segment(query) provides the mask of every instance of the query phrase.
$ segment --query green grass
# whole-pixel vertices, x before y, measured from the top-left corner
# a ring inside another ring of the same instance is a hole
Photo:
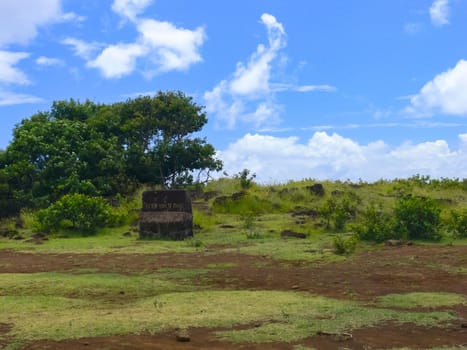
[[[201,291],[195,292],[169,293],[141,299],[123,304],[86,299],[73,299],[56,296],[0,296],[0,322],[14,324],[11,334],[17,341],[27,341],[41,339],[59,340],[64,339],[145,332],[159,332],[166,329],[197,327],[227,327],[255,322],[262,322],[260,327],[239,331],[219,332],[218,336],[233,342],[250,342],[293,341],[302,339],[322,330],[334,332],[341,332],[372,325],[385,321],[410,322],[425,326],[431,326],[455,320],[454,315],[444,312],[414,313],[364,307],[352,302],[337,300],[295,292],[261,291]]]
[[[412,308],[424,307],[427,308],[433,308],[448,307],[461,304],[467,304],[467,298],[462,295],[451,293],[440,293],[418,292],[417,293],[395,294],[391,294],[380,297],[376,301],[378,305],[385,307]]]
[[[116,274],[104,274],[100,273],[86,274],[42,273],[35,273],[31,274],[25,273],[17,274],[11,273],[9,274],[0,274],[0,295],[7,296],[19,296],[24,297],[33,296],[44,296],[65,297],[81,299],[120,300],[131,300],[173,291],[185,291],[194,287],[186,285],[182,285],[173,281],[167,280],[169,276],[165,273],[154,275],[145,275],[127,276]],[[194,274],[189,277],[196,276]]]

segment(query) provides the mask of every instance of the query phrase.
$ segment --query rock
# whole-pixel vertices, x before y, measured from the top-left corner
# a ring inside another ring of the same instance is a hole
[[[324,196],[325,192],[324,190],[324,186],[322,184],[318,183],[306,187],[310,192],[317,196]]]
[[[18,216],[15,221],[15,228],[18,229],[24,229],[25,225],[24,220],[20,217],[22,216]]]
[[[300,233],[288,230],[284,230],[283,232],[282,230],[281,237],[283,238],[290,237],[303,239],[307,238],[307,234],[303,233]]]
[[[391,246],[393,247],[400,246],[404,245],[404,241],[403,240],[389,239],[391,240],[387,240],[385,243],[386,246]]]
[[[407,241],[400,239],[401,240],[393,239],[389,239],[391,240],[387,240],[385,243],[386,246],[390,246],[394,247],[408,245],[406,246],[411,246],[415,244],[411,241]]]
[[[181,330],[177,332],[176,336],[176,340],[179,342],[190,342],[191,340],[191,338],[187,330]]]
[[[240,191],[242,192],[233,193],[231,197],[233,201],[237,201],[243,198],[244,196],[245,198],[246,192],[244,191]]]
[[[168,238],[174,240],[182,240],[193,236],[193,220],[191,199],[187,191],[181,190],[165,190],[161,191],[147,191],[143,192],[143,207],[139,217],[139,235],[141,239],[153,239]]]
[[[225,196],[218,196],[220,197],[216,197],[213,203],[214,206],[221,206],[225,205],[228,201],[229,197]]]
[[[312,209],[307,209],[298,207],[297,206],[293,212],[292,211],[292,216],[295,217],[300,216],[304,216],[312,218],[316,218],[320,217],[320,213],[316,210]]]
[[[131,237],[131,232],[128,231],[122,234],[124,235],[122,236],[127,237]]]
[[[39,233],[35,233],[32,237],[36,239],[47,240],[48,240],[48,238],[46,234],[42,232],[37,232]]]

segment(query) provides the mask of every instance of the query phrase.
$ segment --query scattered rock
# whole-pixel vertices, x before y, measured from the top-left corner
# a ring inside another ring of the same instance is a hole
[[[295,217],[300,216],[304,216],[312,218],[316,218],[320,217],[320,213],[316,210],[312,209],[306,209],[298,207],[292,212],[292,216]]]
[[[23,229],[24,227],[24,220],[20,217],[22,216],[18,216],[16,219],[15,224],[15,228],[18,229]]]
[[[295,290],[298,289],[299,289],[299,285],[294,285],[290,288]]]
[[[467,328],[467,322],[461,324],[461,328]]]
[[[289,230],[285,230],[281,232],[281,237],[283,238],[290,237],[303,239],[307,238],[307,234],[303,233],[300,233]]]
[[[32,238],[44,240],[48,240],[48,238],[46,234],[42,232],[39,232],[35,234],[32,237]]]
[[[2,228],[1,230],[0,228],[0,235],[1,237],[10,238],[10,239],[17,235],[18,235],[18,231],[16,230],[6,228]]]
[[[176,336],[176,340],[179,342],[190,342],[191,338],[187,330],[181,330],[177,332]]]
[[[307,186],[306,189],[310,191],[312,193],[317,196],[324,196],[325,192],[324,190],[324,186],[322,184],[318,183],[312,185],[311,186]]]
[[[225,205],[228,201],[229,197],[227,196],[218,196],[220,197],[216,197],[213,203],[213,205],[217,206],[221,206]]]
[[[232,194],[231,198],[233,201],[237,201],[243,198],[244,196],[245,198],[246,192],[244,191],[240,191],[242,192],[239,192]]]
[[[235,228],[235,226],[226,224],[223,224],[218,227],[226,229],[231,229]]]
[[[408,246],[412,246],[413,244],[413,242],[409,241],[393,239],[392,239],[385,241],[385,245],[388,246],[394,247],[406,245]]]

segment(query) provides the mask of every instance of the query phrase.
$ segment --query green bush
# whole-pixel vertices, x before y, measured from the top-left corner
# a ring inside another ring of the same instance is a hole
[[[433,199],[429,198],[413,196],[408,195],[401,198],[396,202],[395,209],[394,211],[396,220],[395,228],[404,238],[413,239],[438,240],[442,237],[439,231],[440,223],[440,214],[441,210],[438,205]]]
[[[37,212],[36,217],[39,229],[48,232],[56,232],[65,229],[69,229],[78,231],[82,233],[93,233],[98,229],[106,226],[112,219],[111,208],[107,202],[102,197],[91,197],[81,194],[69,194],[64,196],[46,209],[41,210]]]
[[[456,237],[463,238],[467,238],[467,209],[462,210],[464,211],[451,211],[451,219],[448,226],[453,232]]]
[[[347,222],[355,216],[357,205],[360,200],[355,194],[351,193],[346,193],[342,199],[338,200],[331,198],[327,199],[321,207],[319,211],[321,215],[325,221],[326,228],[331,230],[331,228],[335,231],[343,231]]]
[[[249,169],[244,169],[236,175],[233,177],[239,180],[240,185],[243,190],[249,189],[253,184],[256,177],[256,173],[251,173]]]
[[[381,242],[391,239],[401,239],[401,232],[395,231],[395,221],[392,215],[383,211],[381,206],[377,207],[374,205],[370,205],[363,213],[363,217],[361,223],[353,228],[355,232],[361,240]]]
[[[334,238],[333,242],[334,252],[339,255],[348,255],[354,252],[356,248],[356,246],[358,242],[358,237],[354,235],[346,239],[345,239],[340,235],[336,235]]]

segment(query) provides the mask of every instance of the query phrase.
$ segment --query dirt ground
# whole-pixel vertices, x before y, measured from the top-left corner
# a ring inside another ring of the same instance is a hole
[[[201,283],[208,283],[211,289],[284,290],[298,290],[331,297],[369,301],[380,295],[409,292],[449,292],[467,295],[467,246],[415,246],[387,247],[358,253],[343,262],[313,262],[279,263],[264,256],[245,255],[234,253],[219,253],[214,250],[208,250],[194,254],[131,254],[96,255],[90,254],[34,254],[0,250],[0,273],[61,272],[75,272],[81,269],[92,269],[96,271],[128,274],[157,272],[160,268],[202,268],[218,264],[229,266],[221,269],[210,269]],[[418,349],[439,346],[467,344],[467,306],[456,306],[455,312],[463,319],[452,325],[428,329],[414,325],[382,324],[377,327],[354,330],[349,338],[325,334],[311,337],[299,343],[318,349],[381,349],[403,347]],[[42,341],[27,345],[24,349],[201,349],[293,349],[295,344],[285,343],[251,344],[234,344],[220,341],[214,334],[219,329],[194,328],[189,330],[191,341],[184,343],[176,341],[176,330],[154,335],[147,334],[104,337],[57,342]],[[0,324],[0,335],[8,335],[11,326]]]

